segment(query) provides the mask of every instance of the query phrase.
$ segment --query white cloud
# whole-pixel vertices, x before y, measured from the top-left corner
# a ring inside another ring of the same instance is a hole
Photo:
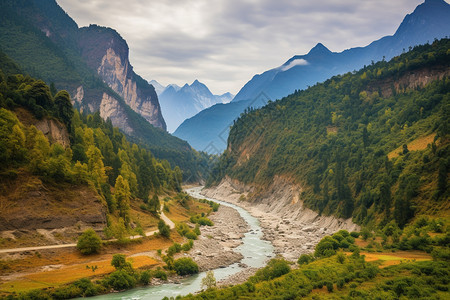
[[[130,59],[135,71],[147,80],[154,79],[165,84],[174,83],[181,85],[198,79],[210,87],[213,93],[220,94],[228,91],[236,94],[241,87],[256,74],[282,64],[294,55],[306,54],[318,42],[322,42],[332,51],[342,51],[348,48],[365,45],[386,35],[393,35],[405,15],[412,12],[423,0],[319,0],[315,1],[301,0],[129,0],[56,0],[80,26],[87,26],[92,23],[116,29],[128,43],[130,50]]]
[[[310,64],[304,59],[294,59],[296,60],[292,60],[289,64],[280,66],[278,69],[281,71],[286,71],[292,68],[292,67],[299,66],[304,66]]]

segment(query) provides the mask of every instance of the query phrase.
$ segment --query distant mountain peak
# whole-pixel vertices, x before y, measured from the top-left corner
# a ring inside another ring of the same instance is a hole
[[[312,55],[323,54],[333,53],[321,43],[319,43],[314,47],[312,48],[308,54],[309,55],[314,54]]]

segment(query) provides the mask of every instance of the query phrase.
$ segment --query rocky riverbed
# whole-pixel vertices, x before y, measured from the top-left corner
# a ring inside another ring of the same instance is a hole
[[[223,180],[218,186],[208,189],[204,189],[202,192],[205,196],[232,203],[245,209],[253,216],[259,219],[260,224],[263,229],[265,239],[271,241],[275,249],[275,253],[281,255],[286,259],[292,261],[296,261],[301,254],[313,252],[316,244],[325,236],[333,233],[341,229],[345,229],[350,231],[359,229],[358,225],[352,223],[350,219],[341,219],[331,216],[321,216],[304,206],[300,198],[301,188],[279,177],[274,180],[272,185],[268,187],[266,192],[259,197],[251,202],[245,200],[252,191],[250,188],[228,179]]]
[[[235,209],[224,206],[220,206],[217,212],[213,213],[208,217],[214,222],[214,226],[201,226],[201,234],[195,242],[193,247],[188,254],[199,266],[200,271],[210,270],[227,266],[240,261],[243,257],[243,255],[232,250],[242,244],[242,239],[244,235],[249,229],[248,225]]]

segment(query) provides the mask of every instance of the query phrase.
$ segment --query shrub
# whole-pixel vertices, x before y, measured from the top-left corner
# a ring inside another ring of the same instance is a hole
[[[363,240],[365,241],[372,236],[372,233],[367,228],[363,228],[361,231],[361,235]]]
[[[339,242],[341,242],[344,238],[343,236],[338,233],[336,233],[332,235],[332,239],[333,238]]]
[[[344,237],[347,237],[351,234],[346,230],[340,230],[336,233],[339,234]]]
[[[176,253],[179,253],[182,249],[181,245],[177,243],[174,243],[173,245],[169,247],[167,251],[167,255],[172,256]]]
[[[112,273],[107,277],[106,282],[109,286],[115,290],[122,290],[129,289],[135,287],[136,283],[136,278],[123,269],[121,269]]]
[[[290,272],[290,268],[289,264],[286,260],[277,258],[273,258],[275,259],[271,259],[268,263],[267,266],[257,271],[256,273],[250,280],[254,283],[261,281],[265,281],[273,279],[281,276]]]
[[[350,233],[351,236],[355,238],[358,238],[360,234],[358,233],[360,232],[356,232],[354,231]]]
[[[188,251],[192,248],[194,244],[193,240],[190,239],[188,242],[182,245],[182,250],[184,251]]]
[[[100,238],[97,234],[93,229],[87,229],[79,238],[77,244],[77,248],[82,254],[87,255],[91,254],[98,253],[101,247],[102,242]]]
[[[339,243],[339,247],[345,249],[349,248],[350,244],[347,240],[348,239],[344,239]]]
[[[176,224],[176,229],[178,233],[182,236],[185,236],[190,230],[189,226],[187,224],[183,223],[180,223]]]
[[[174,263],[174,268],[177,274],[180,275],[186,275],[198,273],[198,266],[191,258],[187,257],[182,257],[184,258],[177,259]]]
[[[432,250],[431,254],[434,260],[441,260],[450,261],[450,249],[448,248],[442,248],[434,247],[433,252]]]
[[[344,263],[346,259],[346,255],[344,253],[340,252],[337,255],[337,261],[341,264],[343,264]]]
[[[116,270],[121,269],[127,266],[126,257],[125,255],[121,254],[115,254],[112,259],[111,261],[111,265],[115,267]]]
[[[331,292],[329,293],[333,292],[333,283],[328,281],[328,282],[325,283],[325,284],[327,288],[328,292]]]
[[[190,219],[190,220],[192,223],[196,223],[203,226],[213,226],[214,224],[211,220],[206,217],[197,215],[198,216],[192,216]]]
[[[197,236],[201,235],[200,226],[201,225],[197,224],[194,229],[193,231]]]
[[[167,280],[167,276],[166,272],[160,269],[155,270],[153,276],[156,278],[158,278],[162,280]]]
[[[158,229],[160,234],[164,237],[169,238],[170,236],[170,227],[161,219],[158,223]]]
[[[191,231],[190,231],[186,233],[185,236],[187,238],[191,240],[196,240],[198,236],[195,232]]]
[[[150,281],[152,276],[151,275],[150,271],[146,270],[147,271],[143,271],[140,275],[140,280],[141,284],[148,285]]]
[[[331,256],[335,254],[335,249],[337,249],[339,245],[339,242],[331,237],[329,236],[325,236],[316,246],[314,255],[317,257],[327,257]]]
[[[340,278],[337,282],[337,287],[338,289],[342,289],[344,287],[345,281],[341,279]]]
[[[313,255],[306,254],[302,254],[299,258],[297,262],[300,265],[307,264],[313,261],[315,259],[311,256]]]

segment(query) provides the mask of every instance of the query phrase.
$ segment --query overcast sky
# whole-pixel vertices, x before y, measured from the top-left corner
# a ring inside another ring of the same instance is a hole
[[[363,46],[386,35],[393,35],[406,14],[410,13],[424,0],[222,0],[56,0],[60,5],[81,27],[95,24],[115,28],[127,42],[130,49],[130,60],[136,72],[147,80],[155,79],[164,85],[174,83],[180,85],[191,83],[196,79],[204,83],[217,95],[228,91],[236,94],[242,86],[256,74],[281,65],[292,56],[305,54],[320,41],[332,51],[339,52],[352,47]]]

